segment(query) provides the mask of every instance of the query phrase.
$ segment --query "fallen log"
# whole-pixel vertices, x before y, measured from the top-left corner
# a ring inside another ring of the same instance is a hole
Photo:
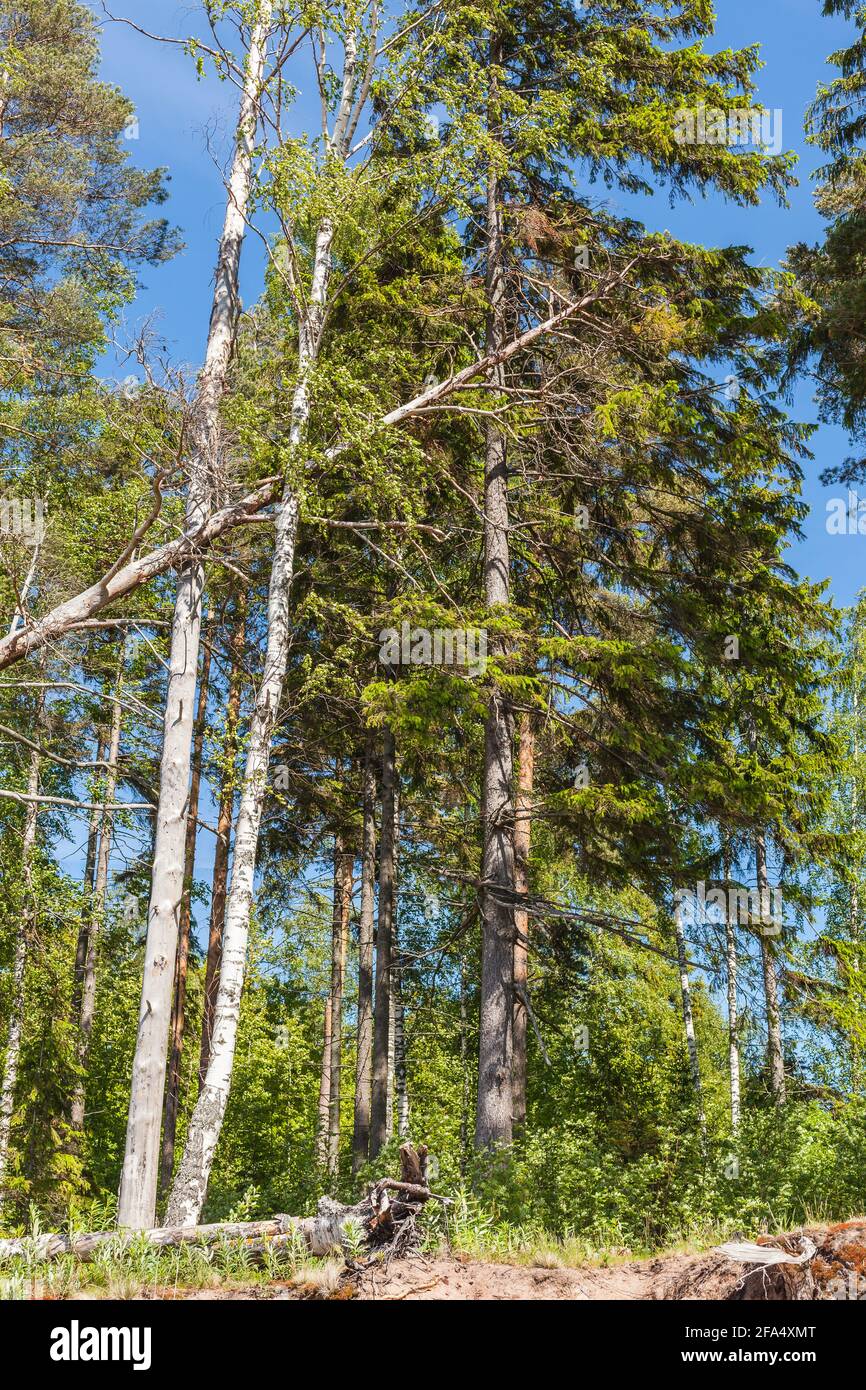
[[[105,1247],[118,1251],[142,1241],[158,1249],[189,1245],[208,1246],[240,1240],[253,1257],[262,1257],[266,1252],[302,1245],[313,1256],[323,1256],[362,1244],[368,1248],[401,1242],[414,1224],[414,1218],[428,1200],[450,1201],[430,1191],[426,1175],[427,1147],[404,1145],[400,1148],[402,1179],[382,1178],[372,1185],[362,1202],[347,1206],[326,1196],[319,1200],[316,1215],[304,1218],[281,1214],[267,1220],[231,1223],[227,1222],[188,1227],[165,1227],[142,1231],[124,1229],[67,1235],[56,1233],[0,1240],[0,1264],[22,1257],[32,1261],[45,1261],[68,1255],[85,1262],[95,1259]]]

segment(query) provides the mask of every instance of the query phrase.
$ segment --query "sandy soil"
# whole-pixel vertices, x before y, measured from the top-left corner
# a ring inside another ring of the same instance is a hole
[[[866,1299],[866,1221],[860,1220],[829,1227],[809,1227],[786,1236],[762,1238],[759,1243],[783,1247],[797,1253],[801,1236],[808,1233],[819,1249],[809,1267],[777,1266],[767,1272],[736,1263],[715,1252],[670,1255],[604,1267],[554,1268],[502,1264],[447,1256],[415,1256],[357,1270],[348,1275],[333,1269],[330,1279],[318,1284],[275,1284],[267,1288],[207,1290],[188,1294],[179,1291],[172,1296],[196,1299],[357,1299],[369,1301],[527,1301],[657,1300],[694,1301]]]

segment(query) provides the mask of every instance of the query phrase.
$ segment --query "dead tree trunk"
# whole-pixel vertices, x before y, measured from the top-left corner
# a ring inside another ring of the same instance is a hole
[[[774,950],[772,941],[775,928],[770,909],[770,895],[767,871],[766,840],[763,833],[756,837],[755,845],[756,875],[759,906],[759,923],[760,945],[767,1025],[767,1059],[772,1094],[775,1105],[784,1106],[786,1099],[786,1086],[780,1012]]]
[[[383,1178],[371,1186],[365,1199],[349,1207],[326,1197],[320,1199],[316,1216],[304,1218],[280,1215],[268,1220],[240,1223],[228,1222],[186,1227],[170,1226],[135,1232],[104,1231],[71,1235],[52,1234],[0,1240],[0,1263],[23,1257],[39,1261],[72,1256],[84,1262],[95,1259],[106,1245],[122,1248],[141,1240],[157,1249],[193,1245],[208,1246],[238,1240],[249,1255],[259,1257],[285,1246],[294,1248],[300,1239],[311,1255],[322,1257],[340,1250],[351,1240],[353,1246],[358,1233],[369,1248],[391,1246],[396,1254],[404,1247],[407,1232],[411,1233],[417,1214],[430,1199],[448,1204],[448,1200],[430,1191],[427,1179],[427,1148],[401,1147],[401,1179]]]
[[[527,1042],[528,935],[529,931],[529,913],[522,902],[515,910],[514,971],[514,1004],[512,1060],[513,1122],[515,1129],[523,1128],[526,1120]],[[520,732],[518,778],[514,836],[514,858],[515,892],[524,901],[529,891],[529,864],[534,776],[535,736],[531,716],[524,714],[521,721]]]
[[[245,593],[239,593],[229,650],[231,664],[221,759],[220,796],[213,870],[208,945],[205,978],[199,1074],[199,1093],[203,1087],[209,1061],[215,1004],[218,990],[227,889],[235,786],[235,765],[238,748],[238,727],[240,711],[242,670],[246,638],[246,620],[247,602]]]
[[[494,686],[490,691],[485,729],[483,781],[482,943],[476,1148],[481,1150],[510,1144],[512,1136],[512,1034],[514,923],[513,903],[514,879],[513,722],[508,698]],[[485,597],[488,608],[507,607],[510,597],[509,516],[506,437],[497,421],[489,421],[486,432],[484,495],[484,567]],[[506,284],[501,189],[495,160],[491,157],[487,183],[487,352],[496,353],[505,341]],[[497,73],[502,60],[502,43],[494,36],[490,46],[489,130],[498,131],[500,104]],[[488,375],[493,394],[505,386],[505,366],[497,364]],[[502,641],[494,642],[494,655],[504,655]]]
[[[363,829],[361,867],[361,895],[359,925],[359,967],[356,1077],[354,1109],[353,1171],[357,1172],[367,1160],[370,1140],[373,1028],[373,956],[376,836],[376,779],[374,763],[374,741],[369,736],[365,746],[363,797]]]
[[[391,1021],[392,928],[396,896],[396,873],[395,812],[397,804],[397,780],[394,734],[386,728],[383,739],[382,808],[377,936],[376,945],[374,1033],[373,1054],[370,1147],[370,1158],[375,1159],[388,1140],[388,1111],[389,1037]]]
[[[160,1189],[164,1195],[170,1184],[173,1170],[177,1120],[180,1097],[181,1066],[185,1026],[187,985],[191,924],[191,903],[193,887],[204,742],[207,720],[212,644],[216,632],[212,614],[203,648],[192,752],[192,777],[190,787],[184,854],[184,884],[180,915],[174,994],[170,1027],[170,1055],[163,1118]]]

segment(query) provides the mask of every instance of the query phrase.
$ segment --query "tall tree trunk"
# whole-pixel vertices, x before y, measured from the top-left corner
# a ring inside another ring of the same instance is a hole
[[[185,867],[184,855],[193,733],[193,710],[198,663],[204,566],[197,558],[179,576],[172,629],[153,872],[143,979],[117,1224],[134,1228],[152,1228],[156,1213],[161,1117],[174,972]],[[207,513],[219,441],[219,414],[236,326],[240,256],[246,228],[245,215],[251,188],[252,160],[271,6],[270,0],[262,0],[251,36],[222,237],[220,243],[206,356],[198,387],[196,436],[193,446],[186,514],[187,527],[196,525]]]
[[[27,962],[36,912],[32,875],[32,863],[36,845],[38,806],[34,799],[26,805],[22,849],[22,864],[25,901],[23,917],[15,948],[9,1016],[2,1078],[0,1082],[0,1208],[3,1203],[5,1183],[8,1170],[12,1121],[20,1061],[25,1005],[25,982]],[[35,799],[39,794],[40,766],[38,751],[34,750],[30,753],[27,796]]]
[[[738,966],[734,917],[730,909],[730,864],[726,861],[724,865],[725,893],[726,898],[725,915],[727,999],[728,1011],[729,1062],[731,1119],[732,1132],[735,1136],[739,1133],[741,1114],[741,1091],[738,1028],[737,979]]]
[[[190,1122],[184,1156],[172,1190],[168,1211],[171,1219],[182,1225],[196,1224],[204,1201],[230,1089],[251,912],[260,823],[265,794],[271,737],[283,690],[289,647],[289,595],[293,572],[300,501],[288,476],[276,514],[276,532],[268,598],[268,632],[264,671],[251,720],[246,767],[239,808],[232,878],[225,923],[222,965],[207,1078]],[[293,397],[288,442],[290,456],[298,458],[306,434],[310,412],[310,374],[320,351],[331,270],[335,225],[330,215],[321,218],[315,238],[310,286],[298,328],[298,380]],[[347,133],[351,128],[356,86],[357,46],[353,32],[344,35],[344,69],[339,111],[330,143],[330,153],[344,161],[348,154]]]
[[[394,1024],[394,1082],[397,1117],[397,1132],[400,1139],[406,1139],[409,1134],[409,1109],[405,1023],[402,993],[402,981],[403,963],[397,942],[396,956],[392,983]]]
[[[330,959],[330,988],[326,1008],[321,1066],[320,1107],[317,1148],[318,1161],[332,1173],[336,1171],[339,1145],[342,1051],[342,1013],[349,926],[351,909],[353,856],[345,850],[342,834],[338,831],[334,835],[332,921]]]
[[[514,1000],[512,1066],[513,1122],[515,1129],[523,1128],[526,1120],[527,1038],[527,980],[529,915],[525,906],[515,906],[514,974]],[[524,713],[520,727],[518,782],[514,835],[514,857],[515,893],[525,899],[529,889],[529,856],[530,850],[535,751],[535,733],[531,716]]]
[[[499,689],[491,689],[485,728],[483,781],[482,944],[476,1149],[508,1145],[512,1137],[512,1036],[514,924],[513,899],[514,882],[513,721],[508,701]],[[485,597],[489,609],[508,606],[510,598],[509,518],[506,439],[497,422],[491,419],[486,430],[484,498],[484,563]],[[495,163],[491,158],[487,191],[487,352],[496,352],[505,340],[505,304],[506,290],[501,190]],[[502,43],[494,38],[490,50],[491,75],[488,125],[495,132],[499,124],[498,69],[502,59]],[[489,381],[494,391],[505,387],[505,368],[500,364],[491,371]],[[502,640],[496,640],[493,653],[503,655]]]
[[[170,1026],[170,1056],[164,1105],[160,1189],[163,1194],[167,1191],[173,1173],[177,1117],[179,1105],[182,1055],[185,1026],[186,1000],[191,924],[191,901],[193,887],[204,742],[206,728],[212,646],[215,635],[215,624],[211,615],[203,649],[193,743],[193,757],[184,853],[185,859],[184,888],[180,914],[174,993]]]
[[[681,910],[678,905],[674,912],[677,953],[680,977],[683,1020],[691,1075],[701,1135],[705,1139],[706,1131],[706,1124],[701,1077],[693,1013],[686,940],[683,928]]]
[[[104,918],[113,834],[114,812],[109,809],[116,799],[122,719],[122,694],[127,653],[125,642],[121,649],[115,681],[104,788],[104,802],[93,894],[88,917],[85,956],[82,976],[79,1020],[78,1057],[79,1074],[74,1090],[71,1111],[71,1126],[74,1134],[80,1135],[84,1128],[86,1089],[86,1073],[95,1014],[98,942]]]
[[[392,934],[396,896],[396,830],[395,815],[398,802],[395,745],[393,732],[386,728],[383,737],[382,792],[378,916],[376,942],[374,1027],[370,1144],[370,1158],[374,1160],[387,1142],[389,1123],[389,1039],[391,1023]]]
[[[342,834],[335,835],[334,862],[334,899],[332,924],[331,979],[330,1091],[328,1125],[328,1169],[332,1174],[337,1171],[339,1151],[342,1081],[343,1070],[342,1059],[342,1016],[352,899],[354,854],[346,850]]]
[[[91,782],[93,806],[90,816],[83,886],[87,901],[83,914],[77,942],[71,1008],[72,1026],[77,1027],[80,1016],[82,991],[90,928],[90,918],[93,909],[92,900],[95,890],[95,880],[97,865],[100,829],[103,812],[98,802],[103,786],[104,769],[100,766]],[[108,743],[101,728],[97,733],[96,762],[101,765],[105,762],[108,751]]]
[[[853,773],[851,787],[851,831],[856,834],[859,830],[859,798],[858,793],[859,753],[859,692],[856,682],[852,694],[853,736]],[[861,940],[860,878],[862,869],[861,861],[858,857],[854,867],[855,873],[852,885],[849,907],[849,931],[851,939],[859,948]],[[851,1062],[851,1090],[856,1097],[861,1091],[861,1043],[855,1031],[851,1036],[850,1048]],[[845,983],[856,987],[857,981],[851,978],[852,972],[850,968],[845,968]],[[858,955],[853,962],[853,972],[859,976],[860,962]]]
[[[214,1012],[219,983],[235,788],[235,765],[238,748],[238,728],[240,712],[242,670],[246,639],[247,598],[245,593],[239,591],[229,650],[231,661],[222,750],[219,809],[213,870],[208,945],[205,976],[199,1075],[199,1094],[203,1088],[209,1062]]]
[[[468,1165],[469,1147],[470,1091],[468,1029],[468,1015],[465,959],[461,953],[460,962],[460,1041],[461,1087],[460,1150],[460,1170],[461,1178],[465,1178]]]
[[[271,738],[283,690],[289,647],[289,594],[293,575],[299,501],[288,480],[276,514],[276,531],[268,600],[268,633],[264,669],[251,719],[245,771],[239,806],[231,882],[224,929],[222,961],[208,1073],[190,1123],[184,1155],[171,1194],[168,1211],[172,1224],[195,1225],[201,1212],[228,1099],[244,977],[260,824],[266,789]],[[299,379],[294,395],[288,441],[290,452],[296,455],[304,439],[310,412],[309,374],[318,354],[332,259],[334,223],[326,217],[319,226],[316,238],[311,286],[299,335]]]
[[[786,1086],[780,1012],[774,950],[771,937],[766,930],[770,920],[770,897],[767,870],[766,839],[762,832],[756,837],[755,848],[757,890],[760,909],[760,945],[767,1025],[767,1057],[771,1089],[774,1102],[778,1107],[784,1105],[786,1100]]]
[[[318,1100],[316,1146],[316,1161],[323,1170],[327,1166],[329,1149],[328,1142],[331,1084],[331,1031],[333,1015],[331,994],[325,1000],[323,1024],[323,1040],[321,1056],[319,1096]]]
[[[361,869],[361,895],[359,925],[359,967],[356,1076],[354,1108],[353,1171],[357,1172],[367,1160],[370,1140],[373,1032],[373,970],[376,828],[376,777],[374,763],[374,742],[371,735],[366,741],[363,778],[363,827]]]

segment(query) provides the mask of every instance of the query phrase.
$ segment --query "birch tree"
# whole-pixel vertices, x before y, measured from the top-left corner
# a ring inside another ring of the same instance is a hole
[[[160,1132],[167,1044],[185,866],[185,845],[204,574],[202,559],[191,554],[180,573],[171,636],[152,880],[139,1022],[134,1062],[124,1162],[119,1194],[118,1225],[136,1228],[152,1227],[156,1214]],[[240,261],[253,178],[253,155],[271,14],[270,0],[261,0],[250,39],[222,235],[219,248],[207,348],[197,393],[195,433],[191,455],[186,510],[186,529],[194,532],[204,523],[210,510],[219,445],[219,413],[236,325]]]
[[[38,752],[34,751],[30,754],[27,790],[30,801],[26,807],[22,843],[23,879],[27,896],[23,918],[16,942],[12,975],[12,995],[4,1055],[3,1073],[0,1079],[0,1205],[2,1201],[9,1160],[9,1148],[17,1085],[24,1022],[25,976],[35,917],[32,870],[37,837],[40,764]]]

